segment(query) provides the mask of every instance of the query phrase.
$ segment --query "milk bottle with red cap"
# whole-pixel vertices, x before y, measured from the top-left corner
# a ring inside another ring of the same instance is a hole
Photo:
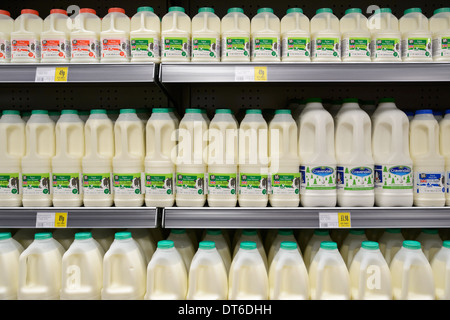
[[[116,63],[121,62],[129,62],[130,58],[130,41],[131,21],[129,17],[125,14],[125,10],[121,8],[110,8],[107,15],[102,20],[102,32],[100,33],[101,49],[101,62],[112,62]]]
[[[158,62],[160,58],[160,41],[161,23],[159,17],[154,12],[154,8],[145,6],[147,7],[139,7],[136,14],[131,19],[131,31],[130,35],[131,53],[131,62]]]
[[[61,9],[52,9],[49,16],[44,21],[43,31],[41,35],[41,63],[49,63],[68,62],[70,57],[70,27],[72,26],[72,22],[68,16],[66,11]]]
[[[11,34],[12,51],[11,62],[16,63],[40,63],[41,51],[40,37],[43,30],[43,20],[39,16],[38,11],[31,9],[23,9],[20,16],[14,21],[14,30]]]
[[[73,28],[70,36],[71,44],[71,63],[94,63],[99,61],[100,57],[100,33],[102,29],[101,20],[96,14],[95,10],[88,8],[82,8],[73,21]]]
[[[10,62],[11,58],[11,34],[14,29],[14,19],[12,19],[9,12],[5,10],[0,10],[0,63],[6,63]]]

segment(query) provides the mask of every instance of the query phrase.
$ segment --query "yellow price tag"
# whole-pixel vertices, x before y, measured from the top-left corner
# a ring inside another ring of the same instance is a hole
[[[68,67],[57,67],[55,70],[55,82],[67,82],[68,76]]]
[[[267,67],[256,67],[254,68],[255,74],[255,81],[267,81]]]
[[[56,212],[55,215],[55,228],[66,228],[67,226],[68,213],[66,212]]]
[[[339,212],[338,215],[338,222],[339,228],[351,228],[351,219],[350,212]]]

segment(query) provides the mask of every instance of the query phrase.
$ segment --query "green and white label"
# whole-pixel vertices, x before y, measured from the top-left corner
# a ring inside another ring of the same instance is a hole
[[[434,39],[433,40],[432,51],[433,49],[433,56],[438,57],[446,57],[450,56],[450,36],[446,37],[438,37]]]
[[[159,38],[131,38],[131,54],[132,58],[145,58],[149,57],[153,58],[157,58],[160,56],[159,49]]]
[[[142,194],[141,177],[141,173],[113,173],[114,193],[120,195],[137,195]]]
[[[111,177],[111,173],[98,173],[94,174],[83,174],[83,193],[87,195],[100,195],[105,194],[107,195],[112,194]]]
[[[306,190],[332,190],[336,189],[336,170],[334,167],[326,166],[300,166],[301,176],[301,191],[302,195]]]
[[[271,174],[269,186],[270,186],[270,194],[277,195],[298,195],[300,192],[300,172],[296,173],[281,173]]]
[[[374,172],[373,168],[363,166],[359,167],[339,166],[337,168],[337,185],[338,189],[342,189],[348,191],[365,191],[374,189]]]
[[[402,41],[402,57],[408,58],[411,57],[432,58],[432,45],[431,38],[410,38]]]
[[[345,57],[369,57],[371,56],[370,47],[371,40],[369,38],[353,37],[349,37],[351,38],[347,38],[343,39],[342,44],[342,56]]]
[[[176,173],[176,193],[186,195],[202,195],[206,194],[205,191],[205,174],[201,173],[196,174],[190,173]]]
[[[5,195],[13,195],[20,194],[20,184],[21,180],[20,177],[20,173],[0,173],[0,194]]]
[[[395,166],[389,165],[375,165],[375,188],[390,189],[413,189],[413,172],[411,167],[402,165]]]
[[[31,173],[22,173],[22,179],[23,195],[46,195],[50,194],[51,181],[49,173],[37,173],[39,174]]]
[[[250,53],[250,41],[249,37],[222,37],[222,44],[221,48],[223,57],[249,57]]]
[[[188,58],[190,53],[190,46],[189,39],[186,37],[166,37],[161,39],[163,43],[162,50],[162,54],[160,54],[164,57],[184,57]]]
[[[401,46],[400,39],[396,38],[378,38],[372,41],[372,56],[375,58],[394,58],[401,59]]]
[[[314,57],[333,57],[337,59],[340,59],[341,55],[340,40],[339,38],[318,38],[314,40],[313,39],[312,53]]]
[[[268,185],[268,175],[244,173],[240,173],[239,182],[239,194],[246,195],[265,195],[269,192],[267,191]]]
[[[78,173],[53,173],[53,194],[58,195],[77,195],[81,193],[80,180],[81,175]]]
[[[220,49],[220,39],[214,38],[195,38],[195,36],[192,40],[192,57],[196,57],[215,58],[219,57]]]
[[[170,195],[174,194],[174,188],[173,173],[163,174],[159,174],[147,173],[145,176],[145,193],[148,195]]]
[[[311,53],[311,41],[309,37],[287,37],[282,40],[282,57],[310,57]]]
[[[237,174],[223,173],[209,173],[208,178],[208,194],[213,195],[236,195],[237,178]]]
[[[253,57],[265,57],[269,56],[274,57],[279,57],[280,55],[280,48],[279,44],[280,40],[278,37],[255,37],[252,43],[252,47]]]

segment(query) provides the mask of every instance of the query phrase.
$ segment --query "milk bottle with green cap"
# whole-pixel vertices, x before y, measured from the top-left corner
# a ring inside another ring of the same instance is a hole
[[[340,31],[342,35],[342,61],[358,61],[362,62],[364,61],[371,62],[371,50],[370,52],[371,35],[368,28],[368,19],[362,14],[362,10],[358,8],[353,8],[345,11],[345,16],[340,19]]]
[[[141,121],[137,116],[135,109],[121,109],[120,114],[114,126],[115,142],[115,154],[113,160],[113,175],[114,197],[115,206],[122,207],[138,207],[143,205],[144,201],[144,193],[142,181],[142,174],[144,170],[145,145],[144,136],[144,126]]]
[[[274,61],[280,61],[281,53],[280,44],[281,46],[280,37],[281,27],[280,20],[274,13],[273,9],[269,8],[261,8],[257,10],[257,15],[254,16],[251,21],[251,36],[252,40],[251,51],[252,56],[251,61],[263,61],[267,62]]]
[[[228,275],[229,268],[231,264],[231,253],[230,248],[226,239],[222,231],[218,229],[208,229],[202,241],[213,241],[217,250],[221,257],[224,263],[227,273]]]
[[[423,228],[425,229],[422,229],[420,234],[417,236],[415,240],[421,243],[422,249],[426,257],[430,263],[433,259],[436,253],[442,246],[442,240],[438,232],[438,229],[429,229]]]
[[[17,294],[19,278],[19,258],[24,249],[20,243],[13,239],[10,232],[2,232],[0,235],[0,300],[17,300]]]
[[[221,61],[232,62],[250,62],[250,37],[251,23],[249,18],[244,14],[244,10],[241,8],[230,8],[225,16],[221,19],[221,31],[222,35],[221,52]]]
[[[41,58],[41,50],[40,37],[43,30],[43,20],[39,16],[38,11],[31,9],[23,9],[20,16],[15,19],[14,26],[14,30],[11,34],[11,63],[39,63]]]
[[[257,230],[251,229],[244,229],[234,247],[233,255],[233,259],[237,254],[239,250],[240,246],[242,242],[250,241],[256,243],[257,249],[260,254],[267,269],[268,269],[268,264],[267,257],[262,240]]]
[[[450,276],[450,241],[444,241],[441,249],[435,254],[434,258],[431,262],[431,266],[432,268],[434,281],[435,291],[435,295],[437,300],[450,300],[450,289],[448,280]]]
[[[348,234],[345,238],[341,246],[340,251],[342,257],[348,268],[350,268],[350,266],[354,257],[361,247],[361,243],[368,240],[364,230],[358,229],[351,229]]]
[[[170,7],[168,12],[162,19],[161,30],[161,62],[169,61],[190,62],[191,47],[190,49],[191,41],[191,18],[185,13],[185,9],[181,7]]]
[[[450,8],[441,8],[434,11],[434,15],[429,19],[429,27],[432,34],[433,61],[450,61]]]
[[[186,267],[186,270],[189,270],[192,260],[193,256],[195,255],[195,251],[193,241],[187,233],[185,229],[172,229],[167,239],[173,241],[176,248],[182,257]]]
[[[71,63],[94,63],[100,61],[100,33],[102,30],[102,23],[100,18],[96,15],[96,11],[93,9],[83,7],[73,21],[73,28],[70,36],[71,42]]]
[[[175,199],[175,166],[173,161],[176,156],[176,137],[175,135],[178,125],[175,118],[171,117],[169,109],[165,108],[154,108],[150,117],[146,125],[146,140],[145,175],[145,202],[147,206],[156,207],[168,207],[173,206]]]
[[[161,22],[158,16],[154,13],[154,9],[151,7],[139,7],[136,14],[131,19],[130,46],[131,44],[131,62],[160,62],[160,50]]]
[[[114,133],[113,124],[107,115],[106,110],[100,109],[93,109],[85,125],[85,154],[82,160],[83,178],[83,198],[84,206],[88,207],[93,206],[101,206],[105,207],[112,206],[113,200],[111,176],[112,172],[112,159],[114,155]]]
[[[341,61],[341,39],[339,19],[334,15],[332,9],[328,8],[323,8],[316,11],[316,15],[311,20],[312,55],[312,61],[323,62],[337,62]]]
[[[72,22],[68,16],[66,11],[61,9],[52,9],[49,16],[44,20],[43,31],[41,35],[41,50],[42,54],[41,59],[41,63],[61,63],[68,62],[70,58],[70,29],[72,26]]]
[[[316,231],[315,229],[313,234],[309,240],[304,251],[304,259],[306,267],[309,269],[310,266],[314,258],[314,257],[320,248],[320,243],[326,241],[332,241],[329,230],[323,230],[317,229]]]
[[[412,8],[404,11],[404,16],[399,21],[399,27],[402,34],[402,55],[403,61],[432,61],[432,34],[429,29],[429,24],[428,19],[422,12],[421,8]]]
[[[283,62],[294,62],[311,61],[311,48],[310,25],[309,18],[303,14],[303,10],[300,8],[289,8],[287,11],[285,16],[281,19],[281,34],[282,42],[281,53]]]
[[[268,251],[267,259],[268,261],[268,265],[270,266],[279,250],[280,250],[280,244],[285,241],[297,243],[292,229],[281,229],[279,230],[278,230],[272,242]]]
[[[440,151],[442,155],[445,159],[445,175],[446,187],[445,185],[446,190],[445,194],[446,200],[446,205],[449,206],[450,204],[450,110],[446,110],[445,115],[439,123],[440,137]]]
[[[11,34],[14,29],[14,20],[11,16],[9,11],[4,10],[0,10],[0,63],[9,63],[11,60]]]
[[[109,62],[120,63],[129,62],[130,58],[130,40],[131,22],[129,17],[125,14],[125,10],[121,8],[110,8],[107,15],[102,20],[102,32],[100,33],[101,51],[101,62]]]
[[[191,61],[212,62],[220,62],[221,44],[221,22],[219,17],[214,12],[214,8],[204,7],[198,9],[198,14],[192,18],[192,36],[191,55],[192,53]]]
[[[379,239],[379,244],[380,250],[384,257],[389,266],[391,262],[396,253],[399,251],[402,246],[403,241],[405,240],[402,234],[400,229],[397,228],[391,229],[386,229],[382,236]]]
[[[402,35],[399,29],[399,23],[397,18],[392,14],[392,10],[389,8],[382,8],[376,10],[374,14],[368,19],[368,24],[372,37],[371,47],[372,53],[372,61],[381,62],[400,62],[402,53],[401,46]]]

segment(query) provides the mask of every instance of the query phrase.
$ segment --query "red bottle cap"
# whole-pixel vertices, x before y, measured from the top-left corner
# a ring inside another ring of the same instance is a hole
[[[50,12],[50,14],[62,14],[67,15],[67,14],[66,10],[60,9],[52,9]]]
[[[22,11],[21,9],[21,14],[33,14],[39,16],[39,12],[35,10],[31,9],[23,9]]]
[[[110,8],[108,11],[108,13],[118,12],[121,13],[125,14],[125,10],[121,8]]]
[[[82,8],[81,10],[80,8],[80,13],[91,13],[96,15],[96,11],[94,9],[86,8]]]
[[[11,13],[5,10],[0,10],[0,14],[6,15],[10,17],[11,15],[9,14]]]

